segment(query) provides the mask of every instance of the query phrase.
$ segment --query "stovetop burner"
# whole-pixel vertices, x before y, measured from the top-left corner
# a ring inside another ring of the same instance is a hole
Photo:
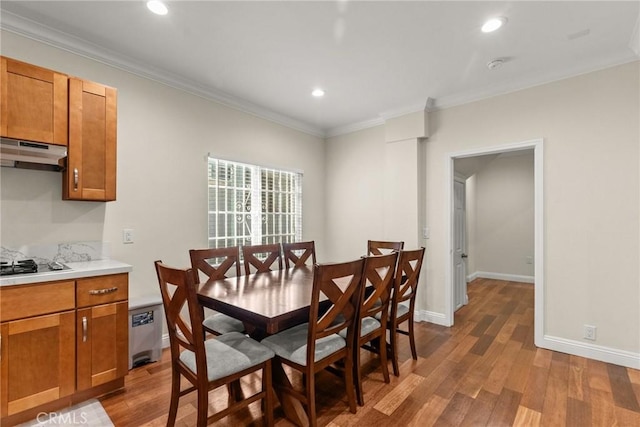
[[[67,265],[54,261],[39,264],[32,259],[27,259],[25,260],[15,261],[10,263],[8,262],[0,262],[0,276],[15,275],[21,274],[53,272],[71,269]]]
[[[18,274],[34,273],[38,271],[38,266],[33,259],[28,259],[26,260],[15,261],[11,263],[5,262],[0,263],[0,276]]]

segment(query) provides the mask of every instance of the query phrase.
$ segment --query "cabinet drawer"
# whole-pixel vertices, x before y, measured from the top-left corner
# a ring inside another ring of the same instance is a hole
[[[128,299],[128,273],[80,279],[77,280],[77,294],[76,299],[78,308],[124,300]]]
[[[6,321],[62,311],[75,309],[75,281],[61,281],[42,284],[38,284],[7,286],[0,288],[0,321],[4,322]]]

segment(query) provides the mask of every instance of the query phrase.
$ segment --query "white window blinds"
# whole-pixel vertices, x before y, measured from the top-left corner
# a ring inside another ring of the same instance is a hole
[[[300,241],[302,237],[302,174],[300,173],[217,159],[208,157],[208,191],[209,247],[216,248],[242,245]]]

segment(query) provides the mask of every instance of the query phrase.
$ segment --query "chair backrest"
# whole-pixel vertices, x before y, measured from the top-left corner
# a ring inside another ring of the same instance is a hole
[[[221,248],[197,249],[192,249],[189,251],[194,277],[195,284],[200,284],[200,272],[204,273],[207,277],[214,280],[223,279],[228,277],[228,272],[233,268],[237,277],[241,275],[239,256],[239,248],[237,247]],[[213,259],[213,263],[208,261]]]
[[[361,297],[362,279],[364,264],[364,258],[349,262],[315,265],[309,320],[309,329],[307,349],[307,366],[311,366],[314,360],[315,346],[316,340],[339,332],[347,327],[347,342],[353,342],[354,338],[355,328],[351,327],[356,319],[358,307]],[[321,301],[321,294],[327,297],[326,301]]]
[[[399,251],[403,249],[404,243],[403,241],[396,241],[398,242],[390,241],[378,241],[368,240],[367,251],[367,255],[381,255],[395,251]]]
[[[195,352],[197,372],[203,374],[206,379],[206,363],[204,345],[203,315],[197,300],[197,285],[194,281],[191,269],[186,270],[173,268],[163,264],[162,261],[154,261],[161,292],[170,342],[172,360],[180,364],[179,357],[183,348]],[[189,318],[184,320],[181,313],[186,304]]]
[[[316,260],[315,245],[314,241],[308,241],[306,242],[284,243],[282,245],[286,268],[304,266],[310,258],[312,265],[316,264]]]
[[[396,270],[393,290],[391,312],[391,318],[396,317],[397,306],[399,303],[410,300],[410,312],[413,313],[415,306],[415,298],[424,255],[425,251],[424,247],[414,250],[400,251]]]
[[[251,269],[252,265],[256,269],[256,273],[272,271],[272,266],[277,262],[277,269],[280,270],[283,268],[281,253],[281,246],[279,242],[275,244],[252,245],[246,246],[242,246],[242,250],[246,275],[251,274]],[[264,260],[263,260],[256,256],[259,254],[264,255]]]
[[[398,257],[398,252],[393,252],[385,255],[369,256],[365,258],[361,304],[358,318],[373,317],[380,312],[388,314],[388,307],[394,283],[395,274]],[[381,316],[384,321],[389,316]]]

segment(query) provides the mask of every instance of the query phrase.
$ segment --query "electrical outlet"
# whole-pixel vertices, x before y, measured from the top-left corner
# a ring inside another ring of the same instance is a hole
[[[533,264],[533,257],[531,256],[526,256],[526,264]]]
[[[134,230],[132,229],[123,229],[123,243],[126,244],[130,244],[134,242]]]
[[[596,326],[588,325],[584,325],[584,339],[586,339],[594,341],[596,340]]]

